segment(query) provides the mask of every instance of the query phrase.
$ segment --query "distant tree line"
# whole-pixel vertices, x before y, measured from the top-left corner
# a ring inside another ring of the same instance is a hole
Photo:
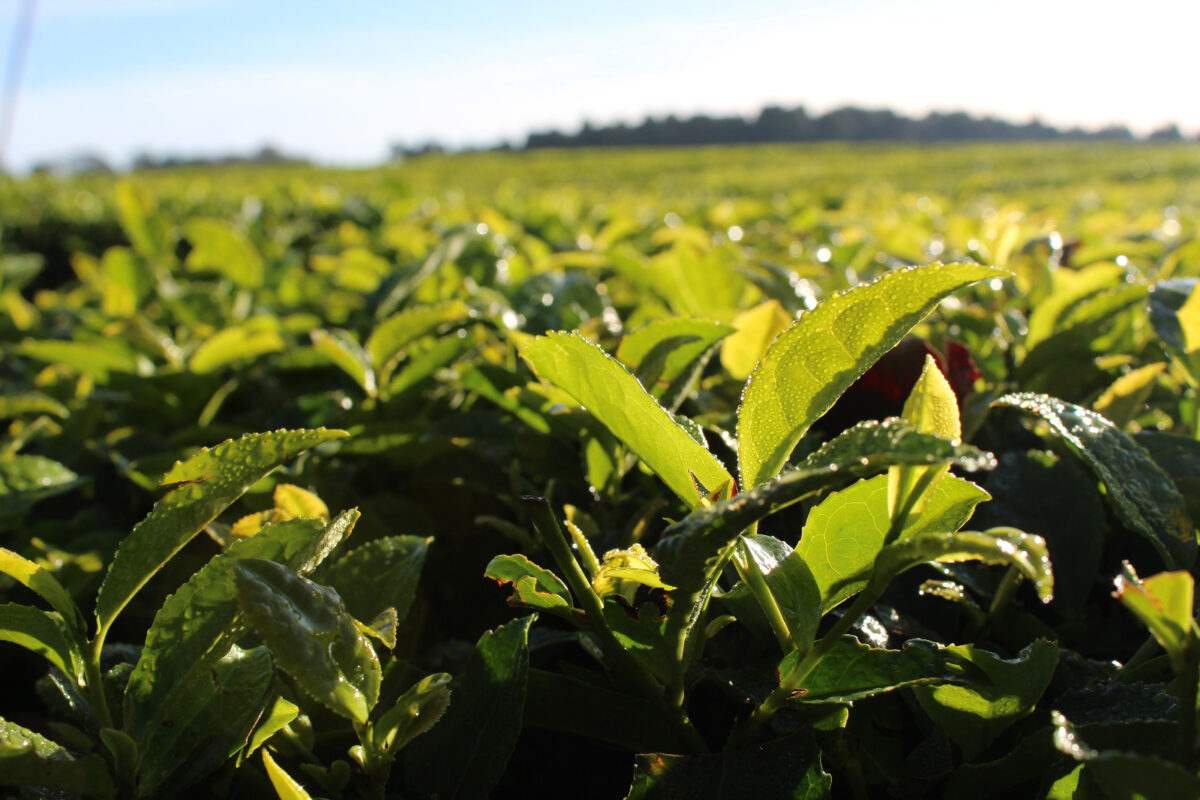
[[[191,167],[206,167],[232,165],[305,165],[311,163],[306,159],[284,153],[275,146],[265,145],[250,154],[225,154],[210,156],[157,155],[144,152],[133,156],[131,167],[134,171],[142,171]],[[107,174],[115,171],[111,165],[100,156],[92,153],[82,153],[55,160],[42,161],[32,166],[33,174],[75,175],[88,174]]]
[[[1059,129],[1035,119],[1027,123],[1016,123],[990,116],[977,117],[963,112],[933,112],[921,118],[908,117],[890,110],[875,110],[846,106],[812,117],[803,106],[789,109],[774,105],[763,108],[757,117],[696,115],[685,119],[672,115],[659,118],[649,116],[636,126],[623,123],[598,127],[586,121],[577,133],[565,133],[555,130],[529,133],[523,148],[599,147],[843,141],[854,142],[879,141],[914,142],[1135,140],[1133,133],[1125,125],[1114,125],[1094,130],[1079,128]],[[1184,137],[1173,123],[1149,134],[1147,141],[1180,141]]]

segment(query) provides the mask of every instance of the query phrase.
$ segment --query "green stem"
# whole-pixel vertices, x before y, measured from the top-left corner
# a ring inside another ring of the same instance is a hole
[[[785,652],[794,648],[792,634],[780,607],[763,574],[748,552],[744,539],[739,538],[737,551],[731,559],[741,578],[748,586],[766,617],[774,634]]]
[[[600,639],[614,667],[636,685],[643,694],[654,702],[667,719],[671,721],[690,748],[697,753],[708,752],[707,746],[690,722],[683,706],[669,703],[664,695],[662,687],[620,643],[606,623],[602,602],[576,560],[548,502],[540,497],[525,496],[521,499],[530,509],[534,525],[563,575],[564,579],[584,613],[589,626]]]
[[[99,628],[95,638],[89,642],[87,652],[85,653],[87,694],[99,727],[114,727],[113,722],[105,694],[101,664],[101,657],[103,646],[107,633],[107,629]]]
[[[1023,578],[1022,574],[1015,565],[1010,565],[999,586],[988,611],[988,622],[994,621],[998,614],[1006,608],[1011,602],[1013,597]]]
[[[780,685],[757,706],[751,716],[731,733],[729,743],[730,749],[749,744],[756,736],[788,702],[828,652],[874,604],[880,593],[868,586],[834,625],[780,680]]]

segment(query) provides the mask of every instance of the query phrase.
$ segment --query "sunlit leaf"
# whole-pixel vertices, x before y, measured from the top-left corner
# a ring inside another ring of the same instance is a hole
[[[974,264],[933,264],[926,267],[890,272],[880,279],[826,299],[813,310],[806,313],[774,341],[749,378],[738,413],[739,467],[742,485],[752,489],[780,472],[796,444],[808,429],[871,364],[897,343],[949,293],[983,279],[1003,277],[1008,273]]]
[[[957,645],[947,648],[978,669],[986,678],[986,684],[977,680],[966,686],[915,687],[915,691],[922,707],[945,732],[961,747],[968,758],[973,759],[1010,726],[1031,713],[1047,687],[1058,663],[1059,645],[1038,639],[1012,659],[1004,659],[975,645]]]
[[[267,325],[249,323],[244,325],[225,328],[204,341],[189,358],[188,365],[191,371],[202,374],[214,372],[229,365],[248,362],[267,354],[284,351],[286,344],[278,331]]]
[[[269,778],[279,800],[311,800],[311,795],[294,779],[274,761],[268,750],[264,749],[262,753],[262,759]]]
[[[721,364],[734,379],[743,381],[747,379],[775,337],[788,328],[793,320],[778,301],[771,299],[737,315],[732,322],[737,331],[725,339],[721,348]]]
[[[710,491],[732,483],[732,478],[721,464],[705,447],[694,440],[624,367],[593,343],[578,335],[551,333],[528,341],[521,347],[521,353],[543,378],[568,392],[638,456],[687,505],[694,508],[702,504],[691,475]]]
[[[84,683],[84,671],[83,660],[76,645],[72,641],[70,632],[59,614],[15,603],[0,603],[0,640],[15,644],[41,656],[75,681],[81,687]]]
[[[184,233],[192,246],[185,263],[188,270],[218,272],[238,286],[249,288],[261,286],[264,280],[264,269],[263,260],[256,247],[241,233],[225,222],[217,219],[197,219],[188,220],[184,227]]]
[[[311,332],[314,349],[352,378],[367,395],[373,397],[377,392],[376,375],[368,353],[346,332],[337,330],[331,331],[316,329]]]
[[[499,555],[492,559],[485,570],[484,577],[494,580],[500,585],[513,584],[513,594],[509,599],[510,604],[546,610],[569,609],[573,603],[568,587],[551,571],[536,565],[524,555]]]
[[[932,356],[926,355],[923,370],[905,403],[901,418],[919,432],[933,434],[955,443],[961,440],[962,433],[957,397]],[[897,466],[889,467],[888,508],[890,517],[894,520],[901,515],[920,514],[931,492],[950,467],[946,464],[925,467]]]

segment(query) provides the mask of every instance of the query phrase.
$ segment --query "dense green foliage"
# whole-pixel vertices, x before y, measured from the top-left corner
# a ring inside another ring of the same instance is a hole
[[[0,620],[0,783],[31,796],[445,797],[1196,797],[1200,630],[1193,619],[1200,457],[1200,149],[1104,146],[917,149],[790,148],[433,157],[370,173],[267,168],[0,186]]]

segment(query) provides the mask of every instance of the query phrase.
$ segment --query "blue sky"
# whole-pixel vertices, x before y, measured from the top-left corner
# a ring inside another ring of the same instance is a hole
[[[310,2],[306,0],[39,0],[8,159],[18,169],[39,159],[90,150],[120,164],[135,152],[202,154],[250,150],[266,143],[334,163],[368,163],[382,159],[391,143],[436,138],[456,145],[519,139],[531,129],[639,119],[647,113],[751,113],[769,101],[819,111],[847,102],[911,112],[960,108],[1023,120],[1035,115],[1058,124],[1128,123],[1141,132],[1174,121],[1192,133],[1200,131],[1200,105],[1194,101],[1194,33],[1200,25],[1200,4],[1193,0],[1144,0],[1135,5],[1098,0],[1014,0],[987,4],[956,0],[792,0],[582,3],[510,0],[506,2]],[[7,54],[19,0],[0,0],[0,45]]]

